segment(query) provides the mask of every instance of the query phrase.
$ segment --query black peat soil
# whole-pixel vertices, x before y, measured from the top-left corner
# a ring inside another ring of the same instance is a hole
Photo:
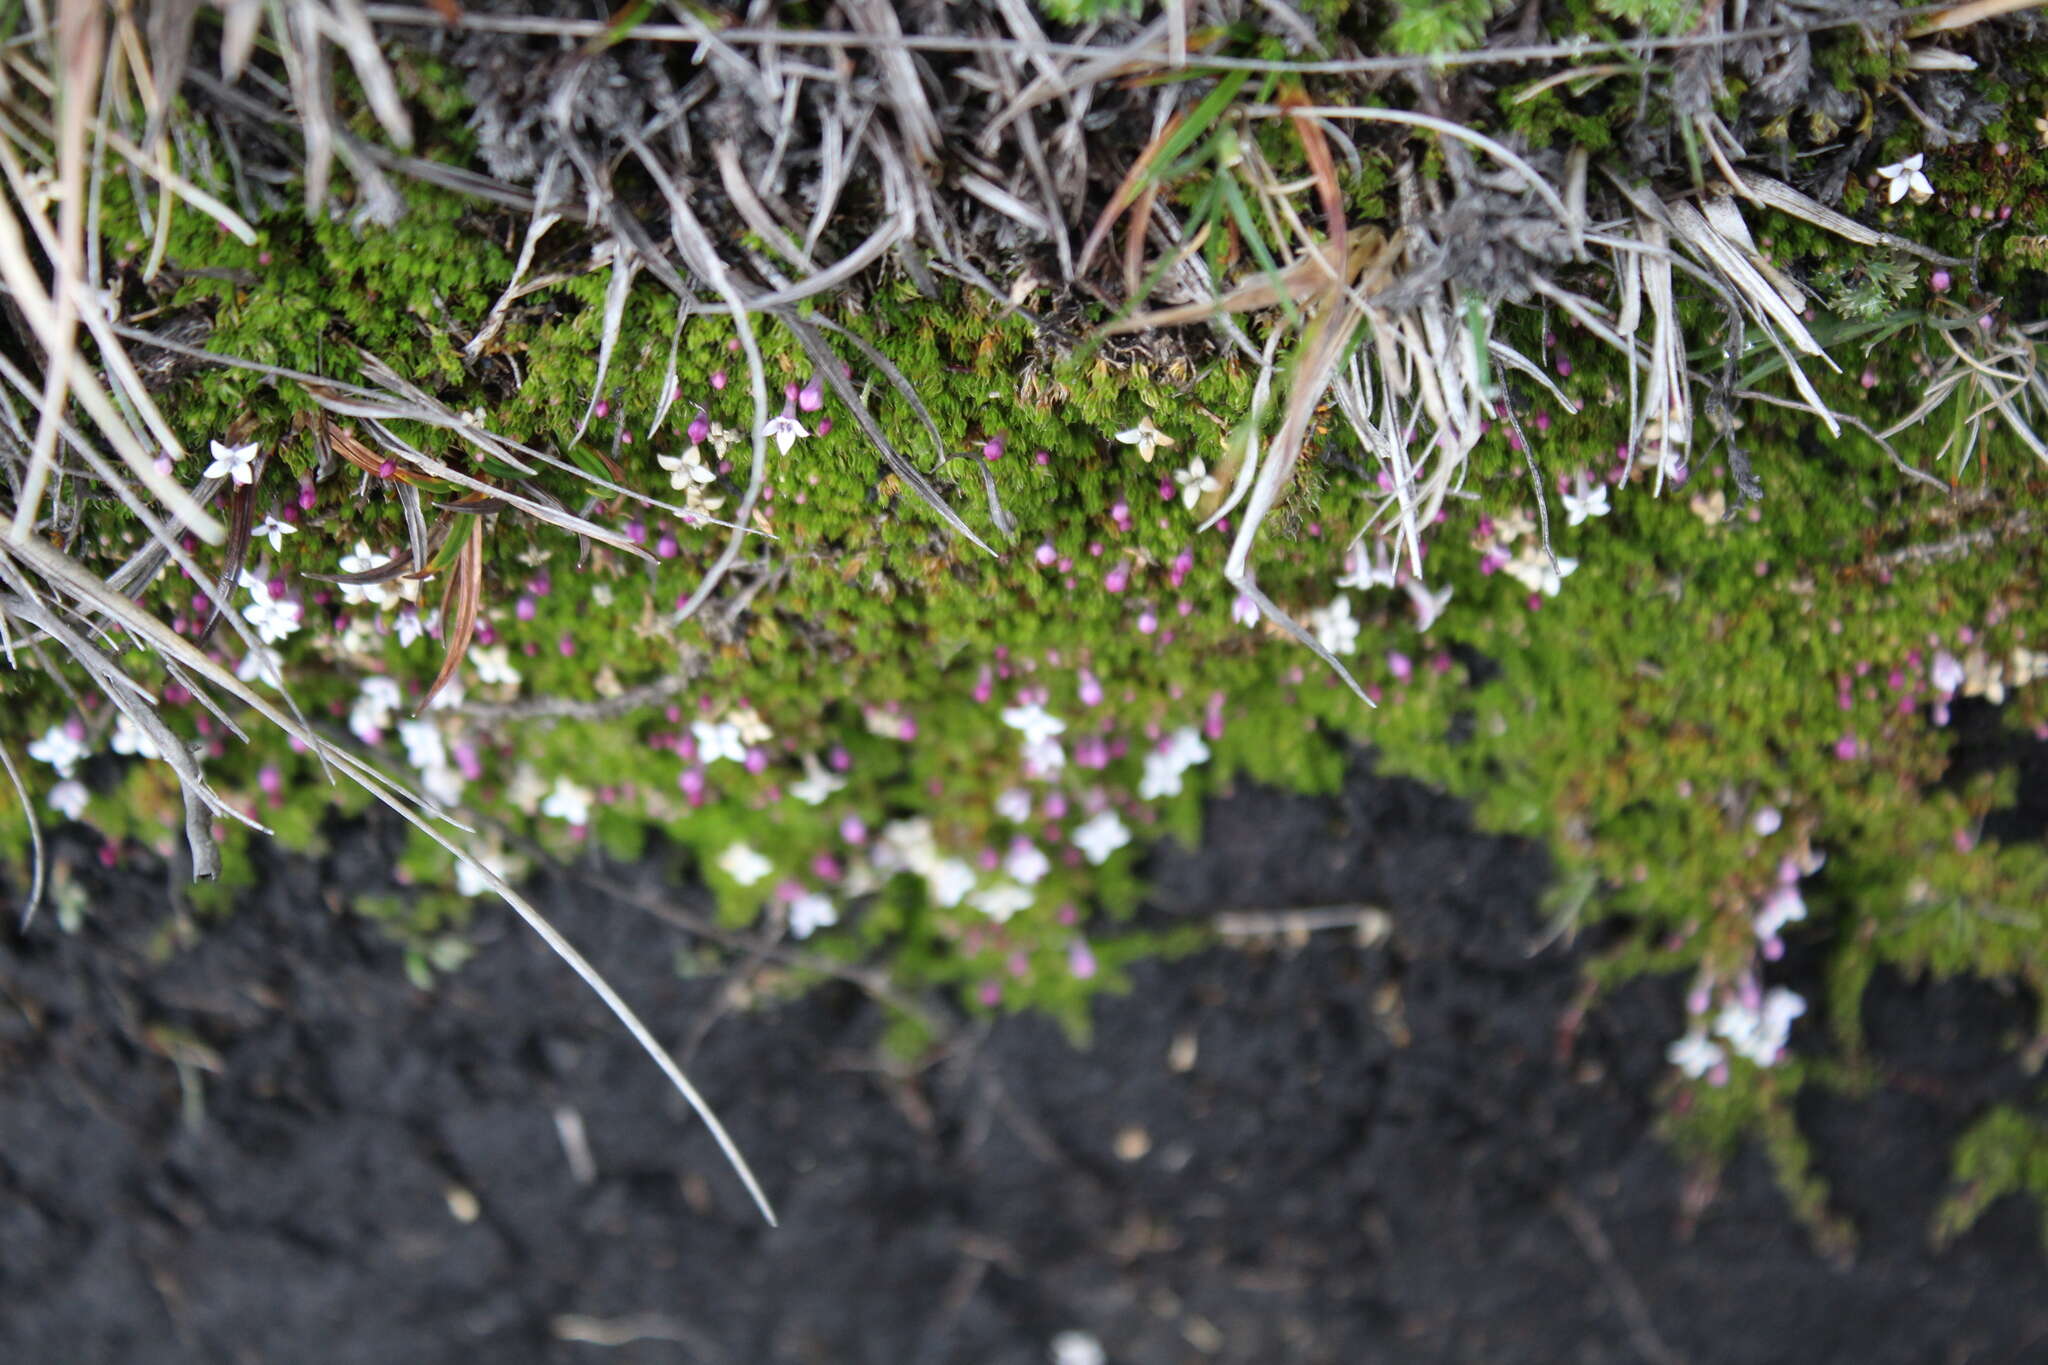
[[[1549,944],[1534,904],[1548,871],[1536,848],[1475,832],[1456,803],[1361,768],[1335,800],[1243,789],[1211,810],[1209,847],[1153,854],[1156,923],[1233,908],[1368,902],[1392,911],[1392,934],[1369,947],[1346,935],[1208,952],[1143,968],[1128,996],[1102,1001],[1087,1051],[1030,1018],[963,1032],[949,1057],[903,1077],[875,1069],[878,1010],[849,987],[769,1009],[720,1010],[721,981],[677,974],[680,932],[561,875],[535,887],[540,903],[670,1041],[706,1031],[689,1068],[761,1172],[783,1224],[769,1231],[654,1069],[570,974],[505,914],[481,917],[477,957],[430,996],[412,989],[376,928],[330,909],[331,889],[383,880],[396,835],[374,824],[341,830],[324,860],[274,858],[237,914],[180,943],[163,874],[136,861],[102,871],[83,842],[63,847],[92,898],[85,928],[0,939],[0,1363],[170,1362],[1043,1365],[1058,1333],[1090,1332],[1114,1365],[1215,1362],[1837,1363],[2048,1362],[2048,1266],[2035,1210],[2009,1198],[1941,1255],[1926,1240],[1954,1137],[1990,1104],[2033,1094],[2008,1045],[2029,1026],[2031,1001],[1994,983],[1917,984],[1880,976],[1865,1003],[1887,1083],[1861,1096],[1817,1094],[1799,1115],[1859,1243],[1853,1259],[1826,1258],[1792,1217],[1760,1152],[1746,1151],[1709,1191],[1679,1166],[1653,1130],[1664,1045],[1681,1030],[1681,982],[1642,982],[1578,1015],[1582,945]],[[605,874],[686,901],[652,863]],[[561,1128],[581,1119],[591,1163],[579,1182]],[[193,1127],[176,1058],[204,1093]]]

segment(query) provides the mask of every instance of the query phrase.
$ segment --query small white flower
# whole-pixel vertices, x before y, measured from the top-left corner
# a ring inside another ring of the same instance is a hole
[[[757,711],[750,706],[739,706],[728,711],[725,720],[736,729],[742,743],[749,746],[765,744],[774,736]]]
[[[1983,649],[1972,647],[1962,661],[1964,676],[1961,688],[1964,697],[1980,697],[1994,705],[2003,704],[2006,693],[2006,683],[2003,662],[1989,657]]]
[[[920,817],[889,822],[883,828],[873,855],[874,866],[885,875],[907,870],[925,876],[938,861],[935,837],[929,819]]]
[[[769,421],[762,430],[765,438],[774,440],[781,454],[786,455],[796,440],[807,437],[809,432],[791,412],[785,411]]]
[[[1520,552],[1502,568],[1531,591],[1554,597],[1560,591],[1562,580],[1576,570],[1579,561],[1569,557],[1557,556],[1553,565],[1551,556],[1544,553],[1540,545],[1525,545]]]
[[[446,764],[422,769],[420,783],[422,791],[433,801],[445,807],[455,806],[460,800],[467,781],[458,770]]]
[[[1000,794],[993,803],[996,814],[1013,823],[1022,823],[1031,817],[1033,806],[1032,794],[1025,788],[1011,788]]]
[[[1335,582],[1339,588],[1365,591],[1377,587],[1393,587],[1397,585],[1398,571],[1393,557],[1387,553],[1383,544],[1377,541],[1372,543],[1369,554],[1365,546],[1355,546],[1346,556],[1344,573]]]
[[[1758,940],[1767,940],[1775,937],[1786,924],[1807,919],[1807,909],[1796,887],[1782,883],[1767,896],[1757,912],[1754,923],[1754,930]]]
[[[975,884],[975,873],[967,863],[957,858],[938,860],[925,874],[932,903],[941,908],[956,908]]]
[[[281,656],[275,651],[260,644],[250,649],[236,669],[236,677],[243,682],[262,682],[274,688],[282,688]]]
[[[1897,204],[1910,196],[1915,203],[1921,203],[1933,196],[1934,188],[1924,172],[1924,153],[1914,153],[1898,163],[1878,168],[1877,174],[1888,183],[1887,199],[1890,204]]]
[[[742,842],[731,845],[718,857],[717,866],[726,876],[742,887],[754,885],[772,872],[774,865],[747,844]]]
[[[1092,865],[1101,865],[1115,852],[1130,843],[1130,833],[1115,811],[1105,810],[1074,830],[1071,840]]]
[[[393,622],[393,629],[402,648],[409,648],[427,633],[427,624],[415,608],[406,608],[399,611]]]
[[[1033,780],[1046,781],[1063,768],[1066,761],[1064,749],[1056,739],[1046,738],[1033,742],[1026,742],[1021,751],[1021,761],[1027,777]]]
[[[229,447],[216,440],[209,443],[213,460],[202,473],[203,478],[227,477],[235,484],[245,486],[252,484],[255,476],[253,466],[259,449],[254,443],[237,447]]]
[[[1164,750],[1182,770],[1207,762],[1211,756],[1211,751],[1199,732],[1192,727],[1182,727],[1169,736]]]
[[[1051,1345],[1052,1365],[1107,1365],[1107,1356],[1099,1341],[1091,1334],[1076,1330],[1068,1330],[1060,1333],[1053,1338]]]
[[[124,713],[118,716],[110,741],[111,750],[117,754],[152,759],[161,757],[156,743]]]
[[[369,572],[382,566],[387,560],[373,553],[365,541],[358,540],[351,552],[343,556],[339,563],[340,572],[344,575],[357,575]],[[335,585],[342,594],[345,603],[353,604],[366,602],[382,606],[392,597],[387,585],[379,583],[363,584],[339,583]]]
[[[266,596],[243,608],[243,616],[264,644],[276,644],[288,639],[301,627],[302,609],[298,604],[287,599],[272,599]]]
[[[281,551],[283,537],[297,534],[297,527],[273,516],[266,516],[264,520],[252,531],[252,539],[267,539],[273,551]]]
[[[1454,589],[1448,586],[1439,591],[1433,591],[1421,582],[1410,579],[1404,586],[1416,610],[1418,632],[1426,634],[1441,616],[1443,610],[1454,595]]]
[[[508,882],[514,879],[517,869],[515,862],[501,850],[492,846],[477,848],[467,855],[458,857],[456,869],[456,884],[458,893],[466,898],[488,894],[492,889],[485,876],[486,872]]]
[[[696,741],[699,761],[707,766],[721,760],[744,762],[746,757],[746,747],[742,740],[739,728],[728,722],[707,722],[702,720],[693,722],[691,728]]]
[[[2009,686],[2015,687],[2024,686],[2043,676],[2048,676],[2048,654],[2016,646],[2008,660],[2007,670]]]
[[[73,736],[67,726],[61,724],[52,727],[38,740],[29,745],[27,751],[30,757],[52,766],[63,779],[71,777],[77,763],[89,755],[89,751]]]
[[[1138,798],[1149,801],[1179,795],[1183,789],[1183,767],[1171,753],[1155,751],[1145,755],[1143,776],[1137,790]]]
[[[461,706],[466,698],[466,691],[458,676],[449,680],[427,705],[429,711],[457,710]]]
[[[1028,705],[1010,707],[1003,710],[1001,717],[1004,724],[1023,733],[1026,746],[1034,746],[1064,732],[1066,725],[1064,721],[1048,712],[1041,704],[1034,702]]]
[[[789,794],[807,805],[818,806],[846,785],[845,779],[827,770],[813,754],[806,753],[802,760],[806,776],[789,786]]]
[[[478,684],[482,686],[505,685],[518,685],[522,676],[510,661],[508,646],[500,644],[472,649],[467,656],[475,671]]]
[[[1196,456],[1185,468],[1175,471],[1174,477],[1180,486],[1180,499],[1185,507],[1192,510],[1205,495],[1219,490],[1221,485],[1208,472],[1204,461]]]
[[[810,892],[793,899],[788,908],[788,926],[791,937],[805,939],[818,929],[837,924],[838,912],[832,901],[821,893]]]
[[[444,739],[437,725],[426,719],[401,721],[397,727],[398,738],[406,751],[409,762],[417,769],[423,771],[446,767],[448,760]]]
[[[1608,488],[1603,484],[1590,485],[1583,470],[1576,475],[1574,490],[1565,492],[1562,497],[1567,516],[1567,527],[1575,527],[1590,518],[1605,516],[1611,511],[1608,499]]]
[[[518,766],[504,792],[505,800],[515,808],[529,815],[534,814],[539,803],[549,790],[547,783],[530,764],[523,763]]]
[[[1256,627],[1260,623],[1262,612],[1258,604],[1250,595],[1241,593],[1234,598],[1231,609],[1231,615],[1234,622],[1246,628]]]
[[[74,779],[65,779],[55,785],[46,798],[49,806],[74,821],[80,818],[89,800],[89,793],[84,784]]]
[[[565,777],[558,777],[549,793],[539,806],[540,813],[576,826],[588,825],[595,793]]]
[[[713,448],[714,455],[722,460],[740,440],[740,433],[713,421],[710,427],[707,438]]]
[[[1155,427],[1148,414],[1136,427],[1116,433],[1116,441],[1136,447],[1142,459],[1148,464],[1152,462],[1158,448],[1174,448],[1178,442]]]
[[[1717,1015],[1713,1030],[1737,1054],[1743,1056],[1760,1066],[1772,1066],[1779,1060],[1788,1040],[1793,1021],[1805,1013],[1807,1005],[1799,995],[1783,987],[1774,987],[1764,996],[1758,1009],[1752,1010],[1737,1002],[1729,1002]]]
[[[364,660],[381,654],[383,641],[376,629],[375,618],[357,615],[347,618],[337,648],[344,655]]]
[[[1036,899],[1031,892],[1014,882],[1000,881],[969,896],[968,901],[971,906],[998,923],[1006,922],[1019,911],[1029,908]]]
[[[1701,1032],[1688,1033],[1671,1044],[1666,1051],[1667,1060],[1690,1078],[1698,1079],[1724,1062],[1725,1056],[1723,1049]]]
[[[1003,869],[1012,878],[1025,886],[1035,886],[1051,869],[1050,861],[1034,842],[1020,837],[1013,842],[1003,861]]]
[[[657,456],[657,465],[670,473],[672,489],[686,491],[694,487],[713,483],[717,473],[704,462],[699,446],[691,445],[679,456]]]
[[[1348,596],[1340,594],[1333,602],[1324,607],[1313,609],[1308,613],[1309,629],[1324,649],[1335,655],[1349,655],[1355,653],[1360,632],[1360,625],[1352,616]]]

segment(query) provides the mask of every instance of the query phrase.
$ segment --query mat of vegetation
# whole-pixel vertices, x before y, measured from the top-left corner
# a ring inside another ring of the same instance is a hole
[[[1132,992],[1097,1002],[1095,1044],[1078,1051],[1040,1016],[956,1022],[928,1066],[876,1069],[883,1015],[854,987],[829,987],[772,1009],[737,1010],[721,994],[764,936],[679,975],[708,945],[643,908],[706,914],[710,893],[675,878],[666,855],[624,866],[594,853],[543,880],[534,896],[688,1054],[782,1210],[782,1229],[764,1230],[711,1147],[596,1004],[499,910],[481,913],[475,959],[433,995],[406,984],[391,940],[334,907],[404,841],[388,817],[336,830],[325,858],[258,856],[262,875],[230,919],[199,932],[160,913],[164,869],[145,858],[103,870],[88,840],[62,841],[85,898],[78,934],[10,947],[0,1028],[0,1355],[92,1365],[246,1361],[760,1362],[1044,1364],[1064,1333],[1087,1333],[1114,1362],[1578,1361],[1761,1365],[1800,1355],[1881,1365],[2029,1360],[2048,1339],[2040,1220],[2027,1202],[2005,1197],[1939,1255],[1928,1241],[1954,1138],[1998,1102],[2045,1111],[2006,1039],[2030,1026],[2034,1004],[1993,982],[1909,983],[1886,969],[1864,989],[1872,1084],[1852,1092],[1810,1089],[1801,1105],[1856,1241],[1823,1256],[1787,1205],[1766,1154],[1749,1144],[1716,1176],[1676,1164],[1655,1129],[1664,1040],[1683,1021],[1683,981],[1645,977],[1582,1013],[1583,952],[1549,941],[1536,900],[1549,860],[1532,842],[1477,832],[1454,802],[1359,767],[1328,799],[1247,786],[1211,806],[1204,851],[1161,846],[1143,922],[1186,925],[1264,900],[1388,906],[1389,934],[1222,948],[1135,968]],[[1787,980],[1820,990],[1819,958],[1794,953]]]
[[[2041,269],[2048,251],[2048,48],[2038,16],[1975,5],[1940,15],[1830,1],[1322,4],[776,5],[570,15],[515,1],[436,10],[234,0],[218,9],[21,11],[4,69],[21,94],[1,139],[5,498],[0,826],[29,950],[53,950],[87,913],[75,882],[37,883],[45,832],[179,872],[165,924],[224,928],[268,841],[327,857],[329,819],[386,806],[412,822],[404,844],[332,889],[397,943],[409,982],[459,996],[494,893],[551,935],[515,886],[529,873],[661,848],[715,896],[702,928],[753,948],[740,977],[754,1006],[845,981],[882,1003],[881,1066],[929,1062],[955,1017],[1049,1016],[1083,1042],[1103,1001],[1208,937],[1199,926],[1135,918],[1151,844],[1203,839],[1203,801],[1250,777],[1296,793],[1334,791],[1349,747],[1471,803],[1481,828],[1542,843],[1554,861],[1545,932],[1581,953],[1587,1019],[1645,975],[1686,982],[1641,1088],[1683,1161],[1710,1171],[1756,1140],[1821,1249],[1850,1238],[1800,1106],[1877,1086],[1869,983],[1966,977],[2048,1000],[2048,856],[2014,808],[2017,752],[2048,725]],[[2048,1191],[2048,1128],[2023,1107],[1984,1105],[1947,1154],[1964,1181],[1937,1230],[1953,1237],[2007,1190]],[[2005,1039],[2017,1064],[2039,1067],[2048,1031],[2037,1013]],[[1972,762],[1954,762],[1958,716],[1987,727]],[[687,1093],[655,1032],[638,1037]]]

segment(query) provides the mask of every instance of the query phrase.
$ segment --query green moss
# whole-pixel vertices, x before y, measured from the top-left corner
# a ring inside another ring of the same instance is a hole
[[[2048,1247],[2048,1123],[2012,1107],[2000,1106],[1980,1118],[1956,1143],[1953,1171],[1954,1188],[1934,1215],[1933,1235],[1938,1246],[1945,1246],[1968,1230],[1995,1200],[2011,1194],[2028,1195],[2041,1204],[2044,1247]]]

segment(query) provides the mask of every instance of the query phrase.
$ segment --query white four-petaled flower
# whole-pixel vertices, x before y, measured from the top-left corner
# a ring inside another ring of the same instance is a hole
[[[562,820],[571,825],[579,826],[588,825],[594,795],[590,790],[564,777],[558,777],[548,795],[541,802],[539,808],[541,814]]]
[[[748,844],[742,842],[731,845],[719,857],[717,865],[724,874],[740,886],[752,886],[773,871],[772,864]]]
[[[252,532],[252,539],[267,539],[273,551],[279,551],[284,537],[297,534],[297,527],[273,516],[267,516]]]
[[[818,892],[808,892],[791,900],[788,909],[788,925],[790,934],[797,939],[805,939],[817,930],[837,923],[838,915],[836,907],[829,898]]]
[[[302,609],[300,605],[287,599],[274,599],[265,595],[243,608],[242,614],[264,644],[275,644],[286,640],[299,629],[302,621]]]
[[[1324,607],[1313,609],[1308,613],[1309,629],[1325,650],[1334,655],[1349,655],[1355,653],[1360,631],[1359,623],[1352,617],[1348,596],[1340,594],[1333,602]]]
[[[707,766],[721,760],[744,762],[746,758],[746,747],[737,726],[728,722],[710,722],[694,721],[691,726],[698,750],[698,760]]]
[[[1725,1056],[1724,1050],[1701,1032],[1693,1030],[1668,1046],[1666,1053],[1667,1060],[1690,1078],[1698,1079],[1723,1063]]]
[[[73,734],[67,725],[59,724],[48,729],[40,739],[31,743],[27,750],[29,756],[54,768],[62,778],[70,778],[78,762],[88,756],[89,752]]]
[[[1783,987],[1773,987],[1754,1009],[1737,1001],[1731,1001],[1717,1014],[1713,1030],[1733,1051],[1760,1066],[1771,1066],[1778,1061],[1788,1041],[1792,1023],[1806,1012],[1806,1003],[1799,995]]]
[[[1114,810],[1105,810],[1073,830],[1072,841],[1092,865],[1101,865],[1116,851],[1128,844],[1130,840],[1129,830]]]
[[[999,923],[1004,923],[1018,912],[1029,907],[1036,897],[1028,890],[1012,881],[1000,881],[972,894],[968,899],[971,906]]]
[[[780,452],[786,455],[796,440],[807,437],[809,433],[790,408],[786,408],[784,412],[769,421],[763,429],[764,437],[775,441]]]
[[[1116,438],[1119,442],[1136,447],[1142,459],[1148,464],[1152,462],[1158,448],[1174,448],[1178,443],[1156,427],[1148,415],[1135,427],[1116,433]]]
[[[1003,870],[1018,882],[1026,886],[1036,885],[1051,869],[1051,862],[1032,840],[1021,838],[1014,840],[1003,861]]]
[[[1197,456],[1185,467],[1175,472],[1174,477],[1180,486],[1180,499],[1185,507],[1192,510],[1206,494],[1220,490],[1220,484],[1207,470],[1205,462]]]
[[[1027,747],[1039,747],[1045,741],[1064,732],[1066,726],[1064,721],[1048,712],[1041,703],[1033,703],[1006,708],[1001,714],[1004,724],[1023,733]]]
[[[712,483],[717,474],[703,459],[699,447],[692,444],[679,456],[657,456],[658,465],[670,473],[672,489],[683,490]]]
[[[1567,516],[1567,527],[1576,526],[1590,518],[1604,516],[1610,512],[1607,487],[1603,484],[1589,484],[1585,472],[1581,470],[1575,478],[1573,490],[1565,492],[1562,497]]]
[[[521,680],[521,675],[510,661],[508,647],[503,644],[472,649],[468,657],[475,670],[478,683],[485,686],[498,685],[517,685]]]
[[[212,461],[203,472],[202,477],[209,478],[227,477],[235,484],[245,486],[252,484],[255,476],[253,466],[259,449],[254,443],[230,448],[217,440],[210,443]]]
[[[934,904],[941,908],[956,908],[975,885],[975,872],[965,861],[956,857],[935,861],[925,872],[929,893]]]
[[[90,798],[90,794],[84,784],[74,779],[65,779],[56,784],[48,794],[47,801],[51,808],[74,820],[81,818]]]
[[[1570,576],[1578,566],[1578,560],[1558,555],[1555,560],[1538,545],[1524,545],[1519,553],[1502,568],[1531,591],[1554,597],[1560,590],[1563,578]]]
[[[845,779],[828,771],[813,754],[807,753],[802,758],[805,776],[790,785],[788,793],[806,805],[818,806],[847,784]]]
[[[110,741],[110,746],[115,754],[153,759],[161,756],[156,744],[126,713],[122,713],[117,719]]]
[[[1934,189],[1924,170],[1925,154],[1915,153],[1896,163],[1878,168],[1877,175],[1888,183],[1887,198],[1889,203],[1896,204],[1910,196],[1918,204],[1933,196]]]

